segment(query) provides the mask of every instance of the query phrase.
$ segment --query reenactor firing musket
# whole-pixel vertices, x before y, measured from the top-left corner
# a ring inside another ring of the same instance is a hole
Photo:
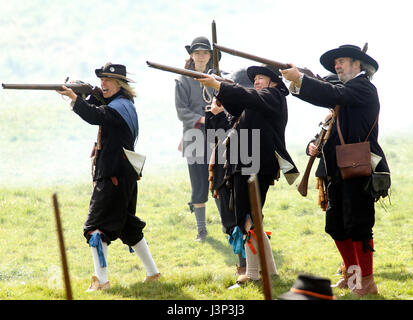
[[[321,128],[320,132],[315,136],[315,141],[314,143],[319,151],[320,151],[327,140],[330,134],[332,126],[335,120],[335,114],[333,110],[331,116],[325,121],[318,124]],[[297,187],[298,192],[304,197],[307,195],[308,185],[309,176],[315,159],[318,155],[313,155],[315,156],[310,156],[307,166],[300,183]]]
[[[3,90],[4,89],[30,90],[62,90],[64,86],[71,89],[77,94],[85,96],[92,95],[97,99],[102,102],[104,102],[101,89],[98,87],[94,87],[90,84],[81,82],[75,83],[51,84],[8,84],[2,83]],[[69,79],[67,78],[66,82]]]
[[[205,78],[208,74],[196,71],[185,69],[173,67],[157,63],[148,61],[146,61],[146,62],[149,67],[165,71],[174,73],[179,74],[197,79],[198,78]],[[214,74],[209,74],[212,76],[217,80],[221,82],[225,82],[232,83],[234,82],[230,79],[227,79],[216,75]]]
[[[284,70],[285,69],[289,69],[290,67],[288,64],[282,63],[250,54],[233,49],[231,49],[215,43],[213,43],[213,48],[226,53],[236,56],[259,62],[269,65],[273,66],[278,69]],[[309,69],[305,68],[298,68],[299,71],[311,77],[316,78],[321,80],[323,79],[319,76],[314,75]]]

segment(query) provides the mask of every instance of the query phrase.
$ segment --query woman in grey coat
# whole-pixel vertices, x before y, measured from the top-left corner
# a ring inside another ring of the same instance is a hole
[[[182,76],[176,79],[175,96],[175,104],[179,120],[183,122],[183,136],[181,144],[183,156],[187,159],[190,180],[192,191],[191,199],[189,203],[190,211],[195,213],[198,234],[195,241],[202,241],[207,237],[206,218],[206,211],[205,204],[208,199],[209,190],[208,171],[208,160],[207,153],[208,145],[206,141],[205,126],[205,107],[211,104],[213,96],[213,90],[202,85],[190,77]],[[200,36],[194,39],[190,45],[185,46],[189,56],[186,62],[185,68],[205,73],[212,68],[212,49],[209,40],[205,37]]]

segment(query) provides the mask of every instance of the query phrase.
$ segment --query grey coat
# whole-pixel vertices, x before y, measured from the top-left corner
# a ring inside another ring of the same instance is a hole
[[[211,103],[213,101],[205,101],[202,92],[203,88],[199,82],[187,76],[181,76],[176,79],[175,94],[175,105],[178,117],[183,124],[183,136],[190,129],[199,128],[205,134],[205,126],[197,123],[201,117],[205,116],[205,106]],[[213,89],[207,88],[209,95],[205,94],[205,99],[212,99],[213,95]],[[184,140],[182,145],[183,153],[185,153],[185,148],[192,142]]]

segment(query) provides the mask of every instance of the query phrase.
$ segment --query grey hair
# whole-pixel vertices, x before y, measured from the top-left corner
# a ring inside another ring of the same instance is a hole
[[[367,76],[369,80],[372,80],[373,76],[376,72],[377,70],[371,65],[364,62],[360,60],[360,67],[361,71],[365,71]]]

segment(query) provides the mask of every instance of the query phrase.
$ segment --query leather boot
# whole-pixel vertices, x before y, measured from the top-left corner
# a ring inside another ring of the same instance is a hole
[[[241,267],[237,265],[236,267],[236,271],[235,275],[239,276],[241,275],[245,275],[246,273],[246,267]]]
[[[378,294],[378,290],[376,284],[374,280],[373,274],[361,278],[361,288],[357,288],[357,284],[351,291],[351,293],[359,297],[366,296],[364,295],[371,294]]]
[[[151,276],[146,276],[144,280],[143,279],[143,283],[153,282],[158,281],[161,275],[162,274],[158,273],[156,274],[155,274]]]
[[[352,273],[348,272],[345,266],[343,265],[340,267],[341,271],[341,277],[335,285],[331,285],[332,288],[347,289],[349,289],[348,283],[351,276],[353,276],[355,272],[353,271]]]
[[[102,290],[102,291],[107,290],[110,288],[110,284],[109,281],[105,282],[104,284],[100,284],[98,277],[94,276],[92,276],[91,281],[91,283],[89,287],[86,292],[91,292],[95,291]]]
[[[236,283],[228,288],[228,290],[232,290],[238,288],[242,288],[245,284],[250,282],[257,283],[261,280],[254,280],[249,277],[250,276],[244,275],[240,275],[237,279]]]

